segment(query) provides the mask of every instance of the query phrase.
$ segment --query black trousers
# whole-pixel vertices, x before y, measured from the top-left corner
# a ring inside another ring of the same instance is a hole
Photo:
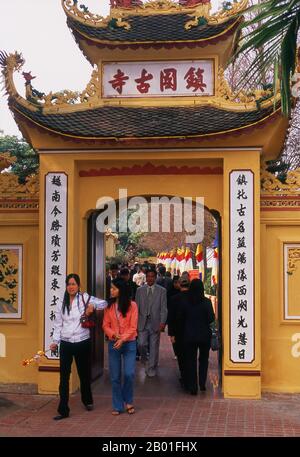
[[[187,377],[186,373],[187,369],[186,365],[186,361],[185,346],[183,341],[177,334],[175,337],[175,342],[173,345],[174,350],[175,354],[177,357],[177,361],[181,378],[182,381],[181,381],[184,387],[187,387]]]
[[[68,415],[70,410],[68,405],[69,399],[69,382],[72,362],[74,357],[80,381],[81,399],[84,405],[94,404],[91,389],[91,340],[88,339],[77,343],[72,343],[61,341],[60,348],[60,383],[59,387],[60,401],[58,408],[58,413],[62,415]]]
[[[197,371],[198,371],[199,377],[199,387],[205,387],[207,377],[210,343],[208,342],[206,343],[185,343],[186,369],[186,378],[187,386],[189,390],[194,392],[198,390]],[[197,369],[197,363],[198,349],[199,351],[198,366],[198,370]]]

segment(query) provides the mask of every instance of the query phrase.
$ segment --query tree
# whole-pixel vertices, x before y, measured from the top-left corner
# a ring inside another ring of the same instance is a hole
[[[37,152],[33,149],[30,146],[24,139],[20,139],[16,136],[3,135],[3,132],[0,132],[0,152],[8,152],[12,157],[16,157],[17,160],[11,165],[10,170],[13,173],[17,175],[21,184],[25,183],[27,177],[33,174],[37,173],[39,165],[39,158]]]
[[[267,0],[250,7],[243,12],[243,16],[249,13],[255,13],[254,18],[246,19],[241,27],[247,32],[239,38],[239,45],[233,59],[245,52],[248,53],[260,51],[245,70],[242,81],[243,86],[254,80],[256,84],[262,83],[265,76],[270,69],[274,68],[274,78],[275,84],[279,77],[282,103],[282,111],[287,117],[290,113],[291,109],[291,79],[294,74],[296,66],[297,50],[297,36],[300,24],[300,4],[299,0]],[[253,26],[257,26],[253,29],[248,28]]]
[[[300,136],[300,101],[298,100],[292,113],[291,118],[289,129],[285,144],[281,158],[284,163],[288,164],[288,170],[292,170],[300,167],[300,140],[299,142]]]
[[[186,237],[188,233],[186,230],[176,232],[174,228],[174,215],[176,205],[170,207],[170,230],[167,232],[150,232],[145,234],[141,241],[141,245],[143,248],[150,249],[155,252],[168,251],[186,245]],[[215,238],[217,224],[214,218],[208,210],[204,207],[204,237],[201,243],[202,243],[204,254],[206,251],[206,247],[211,246]],[[191,251],[194,263],[195,263],[194,259],[197,246],[197,242],[189,245],[190,251]],[[193,208],[193,224],[196,220],[196,210],[194,205]],[[162,223],[162,211],[167,211],[162,205],[162,210],[160,213],[160,228]]]
[[[179,232],[175,231],[174,222],[175,217],[178,215],[179,210],[183,216],[181,204],[177,203],[169,207],[169,203],[163,203],[160,208],[157,222],[159,228],[158,232],[151,231],[151,226],[150,221],[152,220],[151,213],[153,210],[151,203],[144,208],[140,208],[141,212],[140,214],[141,218],[147,218],[150,232],[118,232],[119,228],[119,219],[117,219],[116,228],[118,235],[118,243],[116,251],[116,257],[123,258],[124,263],[133,261],[136,257],[140,257],[145,255],[150,256],[156,256],[157,252],[168,251],[186,245],[186,237],[188,232],[184,229]],[[215,219],[207,209],[204,209],[204,221],[200,221],[200,225],[204,224],[204,237],[202,241],[203,250],[205,255],[206,250],[205,248],[211,246],[215,238],[217,224]],[[170,226],[168,231],[164,232],[162,230],[163,212],[165,216],[168,210],[170,217]],[[197,243],[188,244],[194,260]],[[135,214],[135,209],[128,209],[127,216],[127,223],[131,216]],[[196,221],[196,209],[193,205],[192,218],[194,224]]]

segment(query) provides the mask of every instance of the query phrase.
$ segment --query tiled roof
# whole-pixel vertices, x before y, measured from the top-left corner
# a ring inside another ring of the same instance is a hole
[[[102,107],[69,113],[51,114],[45,114],[41,111],[33,112],[18,104],[11,102],[11,108],[24,115],[39,125],[56,132],[72,136],[87,138],[144,138],[196,136],[220,133],[248,126],[264,119],[272,113],[274,107],[252,111],[240,111],[236,112],[208,106],[178,107],[149,107],[145,108],[123,107]]]
[[[189,30],[185,30],[185,24],[192,19],[188,14],[176,14],[164,15],[145,16],[127,16],[126,21],[132,26],[128,31],[123,28],[112,27],[102,28],[92,27],[70,18],[67,19],[68,26],[73,30],[82,34],[92,40],[118,42],[130,42],[134,43],[141,42],[156,42],[193,41],[209,39],[223,33],[235,24],[239,25],[239,20],[233,18],[222,24],[212,25],[200,25]]]

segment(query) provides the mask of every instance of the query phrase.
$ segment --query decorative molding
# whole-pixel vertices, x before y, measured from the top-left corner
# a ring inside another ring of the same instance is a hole
[[[289,248],[288,251],[288,265],[287,274],[292,275],[295,270],[296,272],[297,266],[297,264],[300,260],[300,247],[296,247],[298,248]]]
[[[225,73],[224,69],[220,65],[218,72],[218,77],[217,79],[218,83],[216,89],[216,100],[219,100],[220,106],[226,106],[231,109],[235,109],[238,105],[242,110],[249,109],[258,109],[262,107],[265,108],[272,105],[276,104],[280,99],[280,94],[278,93],[274,96],[272,89],[255,89],[248,91],[241,90],[241,91],[234,93],[230,87],[228,82],[225,77]]]
[[[129,30],[131,26],[125,19],[131,16],[143,16],[181,14],[187,14],[192,18],[185,25],[185,29],[189,30],[200,25],[211,24],[222,24],[243,11],[248,6],[248,0],[234,1],[231,4],[227,2],[226,8],[224,7],[213,14],[210,14],[211,8],[211,4],[210,0],[186,1],[186,4],[175,2],[171,0],[150,0],[144,3],[137,1],[135,3],[115,0],[111,0],[111,5],[110,14],[106,17],[101,16],[90,12],[86,6],[82,4],[78,7],[78,0],[62,0],[62,6],[67,16],[79,22],[92,27],[101,28],[106,28],[110,26],[122,28]]]
[[[43,114],[52,114],[72,112],[104,106],[105,101],[103,101],[101,91],[102,69],[97,67],[93,70],[90,81],[82,92],[71,91],[65,90],[53,93],[45,94],[34,89],[31,83],[33,77],[28,77],[29,73],[24,73],[26,94],[26,98],[22,97],[17,91],[14,82],[13,76],[15,71],[20,71],[24,65],[25,61],[21,54],[7,54],[2,52],[0,55],[0,64],[3,68],[2,73],[4,77],[4,82],[7,94],[19,104],[32,112],[40,110],[43,110]],[[229,109],[235,111],[251,111],[276,105],[280,98],[280,92],[273,96],[271,90],[254,90],[250,92],[245,92],[233,93],[229,85],[224,76],[224,70],[219,67],[217,81],[216,94],[205,103],[220,108]],[[170,101],[168,97],[164,106],[171,106],[178,105],[178,99]],[[191,100],[191,104],[197,103],[202,104],[202,101],[195,95]],[[110,99],[110,105],[114,106],[114,101]],[[11,104],[11,110],[17,109]],[[152,106],[150,100],[148,106]]]
[[[262,211],[299,211],[300,207],[300,168],[288,172],[286,177],[285,182],[280,181],[275,175],[266,170],[266,164],[263,164],[260,177],[261,185],[261,195],[260,206]]]
[[[299,303],[297,299],[297,294],[295,295],[295,288],[297,282],[297,291],[299,289],[299,284],[296,277],[292,278],[297,269],[298,265],[297,265],[300,260],[300,243],[298,242],[291,243],[283,242],[283,257],[284,285],[283,294],[284,308],[283,321],[300,321],[300,308]]]
[[[284,183],[279,180],[275,175],[271,173],[266,170],[266,165],[264,165],[261,174],[261,195],[269,195],[273,196],[278,195],[300,195],[300,168],[288,172],[286,179]]]
[[[151,163],[147,163],[142,165],[134,165],[130,167],[126,167],[116,168],[117,167],[85,170],[81,170],[79,173],[79,177],[113,176],[123,176],[146,175],[215,175],[222,175],[223,171],[222,167],[203,167],[175,166],[155,165]]]
[[[60,367],[58,366],[52,366],[48,365],[50,366],[39,366],[38,369],[39,372],[60,372]]]
[[[119,9],[112,8],[110,16],[104,17],[90,12],[86,6],[82,4],[78,7],[78,0],[62,0],[62,6],[67,16],[74,19],[79,22],[93,27],[102,28],[106,28],[112,26],[118,28],[123,28],[128,31],[131,27],[129,23],[125,21],[123,21],[123,17],[128,15],[128,10],[123,11]]]
[[[16,158],[11,156],[9,152],[1,152],[0,155],[0,172],[7,168],[14,163],[15,163],[16,159]]]
[[[208,25],[217,24],[221,24],[227,21],[231,18],[239,14],[246,9],[248,4],[248,0],[239,1],[233,1],[230,7],[219,10],[213,15],[210,14],[211,7],[210,3],[207,3],[197,6],[193,14],[189,14],[193,19],[189,21],[185,24],[185,29],[189,30],[193,27],[197,27],[200,25],[210,24]]]
[[[38,175],[33,175],[26,178],[25,184],[19,184],[18,176],[12,173],[6,172],[0,174],[0,189],[1,201],[7,201],[19,199],[30,200],[39,198],[39,179]]]
[[[6,211],[13,212],[38,212],[39,210],[39,200],[37,199],[26,199],[14,200],[0,199],[0,212],[8,212]]]
[[[261,372],[258,370],[224,370],[224,375],[227,376],[256,376],[260,377],[261,376]]]
[[[105,236],[106,240],[110,239],[111,237],[116,244],[118,242],[118,238],[119,238],[118,234],[113,232],[111,228],[107,228],[105,232]]]
[[[260,204],[261,211],[300,211],[300,194],[298,197],[297,195],[293,196],[275,195],[273,196],[261,195]]]

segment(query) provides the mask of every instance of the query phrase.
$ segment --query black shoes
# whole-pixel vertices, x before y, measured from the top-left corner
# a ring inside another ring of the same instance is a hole
[[[86,410],[88,411],[92,411],[94,408],[93,404],[87,404],[89,405],[85,405]]]
[[[204,386],[200,386],[200,391],[206,391],[206,387]]]
[[[54,417],[53,416],[53,420],[57,421],[60,420],[64,419],[69,417],[69,415],[58,415]]]

